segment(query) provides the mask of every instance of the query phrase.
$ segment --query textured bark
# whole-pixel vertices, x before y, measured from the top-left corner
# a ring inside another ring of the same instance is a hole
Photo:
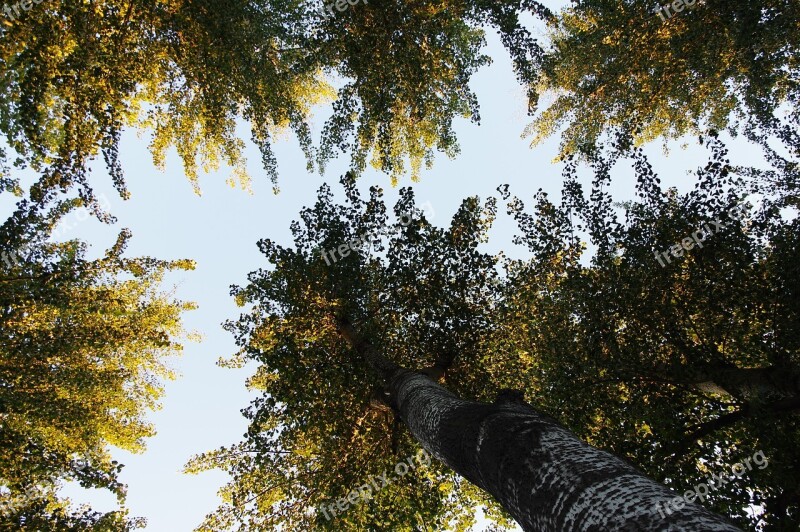
[[[794,397],[800,395],[800,372],[794,367],[785,368],[775,367],[751,368],[719,367],[697,372],[696,380],[698,388],[702,390],[744,399],[767,395],[778,398],[783,397]]]
[[[394,405],[413,435],[425,448],[455,471],[495,497],[526,531],[618,530],[677,531],[737,531],[735,527],[695,503],[687,503],[681,510],[665,511],[665,504],[680,496],[647,477],[618,457],[587,445],[553,419],[541,414],[523,402],[507,400],[486,404],[462,400],[421,373],[400,369],[394,373],[389,387]]]
[[[339,317],[337,323],[340,334],[387,384],[388,400],[419,443],[457,473],[492,495],[527,532],[602,531],[740,531],[722,518],[693,503],[686,503],[680,510],[667,511],[667,504],[682,499],[680,495],[652,480],[616,456],[587,445],[553,419],[537,412],[513,393],[505,394],[494,405],[461,400],[425,374],[404,369],[387,359],[367,340],[359,336],[348,319]]]

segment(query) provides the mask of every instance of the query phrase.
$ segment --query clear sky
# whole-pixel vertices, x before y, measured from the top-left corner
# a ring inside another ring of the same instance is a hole
[[[92,184],[99,194],[105,194],[119,222],[116,227],[106,227],[91,219],[74,223],[63,237],[81,237],[92,243],[95,254],[110,246],[119,228],[128,227],[133,233],[129,256],[147,255],[166,259],[191,258],[198,262],[195,272],[182,272],[167,279],[181,299],[198,302],[199,309],[186,315],[187,328],[203,333],[203,342],[187,344],[184,355],[172,364],[180,373],[179,380],[168,383],[162,409],[150,416],[158,431],[143,455],[114,452],[125,466],[120,479],[128,485],[128,504],[132,515],[148,518],[148,531],[191,531],[217,504],[216,492],[226,479],[219,471],[191,477],[180,472],[191,455],[241,440],[247,426],[239,411],[251,400],[243,382],[253,369],[233,370],[216,367],[217,359],[236,351],[231,336],[221,329],[221,323],[240,314],[228,292],[230,284],[243,283],[248,272],[266,264],[256,248],[256,240],[267,236],[283,244],[290,244],[289,225],[303,207],[314,203],[319,185],[328,181],[338,196],[342,196],[338,178],[347,168],[347,155],[331,164],[325,176],[307,173],[304,158],[291,135],[275,146],[280,167],[280,195],[273,195],[254,146],[249,148],[249,166],[253,179],[253,195],[226,185],[227,170],[201,177],[202,197],[194,194],[173,151],[164,173],[153,167],[147,147],[149,136],[130,132],[123,137],[121,156],[132,198],[125,202],[115,195],[102,165],[97,165]],[[431,202],[435,225],[445,225],[464,197],[495,195],[499,184],[509,183],[514,194],[528,201],[540,186],[558,199],[561,186],[561,167],[551,163],[558,147],[555,138],[532,151],[520,135],[528,120],[523,90],[515,80],[510,63],[497,38],[490,32],[487,52],[495,62],[475,75],[472,85],[479,97],[483,122],[479,127],[463,119],[455,125],[463,152],[454,160],[439,156],[432,170],[424,172],[420,183],[414,185],[418,203]],[[693,184],[685,171],[703,159],[703,152],[678,150],[667,163],[662,156],[656,165],[665,183],[686,190]],[[502,250],[515,257],[522,253],[511,248],[514,227],[502,209],[487,249]],[[382,185],[391,205],[398,194],[385,175],[369,170],[358,182],[363,191],[373,184]],[[612,188],[618,202],[633,197],[632,171],[620,172]],[[71,487],[65,491],[77,500],[87,499],[100,509],[114,508],[114,497],[97,493],[85,494]],[[323,109],[315,125],[318,131],[325,113]],[[249,138],[247,127],[242,127],[242,138]]]

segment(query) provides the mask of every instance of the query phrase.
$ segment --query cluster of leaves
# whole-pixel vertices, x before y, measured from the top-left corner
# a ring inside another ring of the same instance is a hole
[[[239,320],[227,323],[242,350],[229,364],[257,363],[256,373],[247,384],[260,395],[244,413],[251,423],[244,442],[196,458],[188,468],[192,472],[218,467],[230,473],[233,479],[221,492],[224,504],[207,518],[201,529],[273,530],[277,528],[335,530],[372,530],[467,529],[474,519],[471,510],[476,501],[494,507],[478,490],[438,464],[416,469],[374,494],[373,498],[328,521],[319,508],[342,497],[415,452],[417,446],[388,410],[375,404],[381,398],[380,381],[339,335],[336,318],[346,314],[388,356],[405,366],[421,368],[434,365],[444,352],[469,360],[480,358],[475,349],[479,332],[489,326],[488,301],[496,282],[495,259],[477,250],[495,213],[492,201],[483,207],[474,199],[465,202],[448,230],[435,229],[415,206],[411,191],[404,188],[394,209],[399,221],[389,225],[380,189],[372,187],[368,201],[362,200],[351,178],[345,179],[347,205],[334,205],[330,189],[322,187],[316,206],[302,211],[302,223],[293,223],[294,248],[283,248],[266,239],[258,244],[272,267],[251,273],[248,286],[232,291],[241,304],[253,305]],[[364,234],[384,235],[363,251],[354,252],[327,267],[320,253]],[[404,227],[398,218],[411,214],[411,223]]]
[[[145,438],[154,435],[154,427],[143,418],[147,411],[158,407],[164,380],[174,377],[167,360],[181,351],[181,313],[194,307],[158,290],[162,278],[168,271],[193,269],[193,262],[123,257],[130,233],[123,229],[114,245],[96,260],[86,259],[86,244],[79,241],[55,242],[48,238],[62,217],[84,203],[79,199],[65,199],[46,207],[21,200],[15,213],[0,228],[0,241],[3,260],[0,264],[0,474],[0,528],[15,530],[120,530],[138,527],[139,521],[126,518],[126,510],[99,514],[87,508],[76,510],[56,494],[62,482],[74,481],[86,488],[108,489],[123,503],[126,489],[117,479],[122,465],[110,459],[110,446],[141,453]]]
[[[405,170],[404,159],[410,160],[412,180],[417,178],[422,163],[431,164],[435,148],[451,156],[456,154],[458,149],[452,123],[454,117],[465,116],[476,122],[480,120],[478,102],[468,85],[472,73],[491,59],[479,52],[485,42],[482,27],[491,26],[497,29],[514,62],[519,79],[527,85],[536,81],[542,50],[519,20],[522,13],[532,13],[545,20],[552,14],[538,2],[526,0],[480,1],[445,1],[434,4],[421,0],[402,2],[378,0],[326,20],[319,31],[315,48],[328,55],[324,62],[350,81],[341,88],[334,106],[335,114],[326,125],[320,156],[323,165],[334,153],[336,148],[353,152],[353,170],[359,172],[365,167],[367,156],[371,151],[375,166],[391,174],[394,182]]]
[[[577,165],[573,159],[567,163],[563,196],[560,206],[539,193],[531,216],[516,198],[508,204],[522,231],[519,240],[534,256],[511,267],[495,352],[529,361],[517,385],[527,386],[535,401],[591,443],[620,453],[680,493],[708,480],[713,473],[729,476],[731,467],[761,450],[769,459],[769,467],[752,471],[712,493],[710,505],[745,526],[756,526],[760,519],[744,512],[750,503],[765,510],[758,525],[773,530],[795,529],[800,521],[800,455],[796,446],[800,433],[796,412],[800,405],[800,306],[798,217],[783,210],[787,203],[779,189],[753,188],[728,161],[725,147],[714,137],[705,139],[712,156],[707,164],[696,172],[696,188],[685,195],[663,190],[640,148],[634,149],[629,159],[637,177],[637,201],[624,204],[624,221],[607,191],[610,170],[620,161],[598,157],[591,162],[595,176],[588,199],[577,178]],[[668,262],[657,257],[706,225],[713,232],[695,248]],[[749,212],[746,222],[735,221],[727,214],[753,192],[761,195],[760,207]],[[595,249],[589,258],[583,238]]]
[[[446,231],[432,226],[422,217],[407,227],[388,224],[378,188],[364,203],[346,178],[347,203],[335,206],[330,190],[322,188],[317,205],[302,212],[302,224],[294,222],[295,248],[284,248],[266,240],[259,243],[271,267],[251,272],[248,285],[232,292],[249,311],[227,325],[241,349],[232,364],[257,363],[249,385],[262,393],[244,412],[251,425],[244,442],[199,457],[189,467],[193,472],[218,467],[233,475],[221,493],[226,503],[206,520],[203,530],[231,527],[265,530],[282,525],[353,530],[412,529],[421,517],[430,530],[465,524],[479,496],[436,465],[421,477],[411,475],[412,492],[401,482],[330,523],[315,508],[346,493],[412,450],[413,443],[384,410],[371,408],[379,381],[342,338],[336,317],[346,315],[382,354],[404,367],[425,369],[447,360],[446,386],[464,397],[492,400],[501,389],[516,389],[592,443],[624,455],[653,476],[682,492],[762,450],[771,463],[713,492],[710,505],[746,526],[753,523],[743,510],[749,503],[765,507],[761,523],[776,528],[798,525],[798,424],[800,360],[797,220],[782,215],[792,202],[778,187],[767,188],[746,169],[731,167],[724,145],[713,135],[703,140],[710,152],[709,162],[696,172],[697,187],[686,195],[662,189],[643,152],[629,143],[616,146],[609,159],[597,152],[590,158],[594,179],[588,199],[581,186],[577,158],[567,162],[563,200],[558,206],[540,192],[531,215],[517,198],[508,200],[509,211],[520,224],[519,244],[529,247],[530,258],[510,261],[479,251],[496,214],[495,200],[466,199]],[[624,205],[625,220],[607,192],[611,170],[626,159],[636,172],[638,200]],[[722,220],[726,226],[686,255],[662,266],[656,256],[706,224]],[[327,266],[320,253],[360,235],[382,233],[390,237]],[[727,212],[754,191],[764,197],[745,223],[731,220]],[[394,213],[415,212],[412,192],[404,188]],[[503,523],[504,513],[485,501],[498,520]]]
[[[705,0],[664,21],[656,15],[654,3],[619,0],[578,0],[550,21],[551,46],[542,61],[542,72],[537,92],[553,92],[555,99],[526,130],[536,144],[563,128],[561,156],[581,152],[584,147],[595,145],[604,133],[617,132],[634,135],[637,142],[674,138],[708,128],[741,130],[769,149],[762,136],[778,136],[793,153],[800,153],[800,141],[795,130],[800,124],[800,64],[800,6],[794,0],[763,0],[744,2]]]
[[[247,186],[242,141],[235,135],[236,117],[250,120],[254,140],[261,150],[268,173],[277,179],[269,138],[287,125],[295,131],[310,158],[310,140],[305,118],[310,107],[330,92],[319,76],[319,67],[302,61],[306,52],[296,50],[304,44],[296,41],[303,11],[287,2],[275,7],[244,1],[209,2],[158,1],[152,4],[114,0],[89,3],[56,1],[39,5],[14,21],[5,20],[0,41],[0,61],[4,99],[0,105],[0,128],[19,157],[17,164],[28,163],[38,170],[53,167],[45,176],[49,187],[79,185],[88,190],[84,172],[88,161],[101,152],[120,192],[125,188],[118,156],[119,135],[125,126],[139,125],[152,130],[151,146],[156,163],[162,163],[167,149],[175,145],[188,176],[196,186],[198,165],[214,168],[221,160],[234,169],[234,179]]]
[[[136,0],[103,0],[91,3],[52,0],[0,25],[0,90],[7,96],[0,103],[0,129],[15,153],[17,165],[28,164],[45,173],[46,187],[80,185],[88,199],[91,195],[85,173],[88,161],[101,153],[118,188],[124,192],[124,180],[118,160],[119,133],[127,126],[138,126],[152,132],[151,148],[156,162],[162,164],[167,148],[176,147],[190,180],[197,186],[197,170],[224,163],[233,168],[232,180],[248,186],[242,142],[235,132],[238,117],[248,121],[267,173],[277,181],[276,161],[270,145],[278,132],[289,127],[296,134],[312,168],[315,157],[308,121],[313,105],[333,99],[336,93],[325,79],[326,73],[345,79],[323,132],[319,162],[323,166],[336,150],[351,150],[354,170],[361,171],[371,152],[374,164],[397,179],[404,171],[404,159],[409,158],[415,176],[423,160],[431,161],[434,147],[452,155],[457,149],[451,121],[457,116],[479,117],[476,99],[468,87],[469,77],[489,59],[479,52],[484,40],[480,24],[497,26],[515,61],[521,80],[533,84],[540,48],[518,21],[522,11],[548,17],[550,12],[531,0],[505,0],[501,2],[373,2],[324,18],[317,5],[290,1],[266,2],[258,0],[163,0],[146,5]]]

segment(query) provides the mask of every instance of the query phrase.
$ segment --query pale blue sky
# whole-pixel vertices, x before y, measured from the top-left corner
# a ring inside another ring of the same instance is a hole
[[[199,309],[185,316],[187,327],[203,333],[204,341],[186,346],[185,355],[173,363],[182,376],[167,385],[163,409],[149,416],[159,432],[140,456],[116,451],[117,459],[126,465],[120,479],[128,485],[128,504],[132,515],[148,518],[148,531],[168,532],[192,530],[217,504],[216,490],[226,481],[219,471],[192,477],[181,473],[182,466],[194,454],[240,440],[247,426],[239,411],[250,402],[243,383],[250,371],[217,368],[215,361],[236,351],[231,336],[219,326],[225,320],[240,315],[229,293],[230,284],[243,283],[248,272],[266,264],[256,249],[256,240],[267,236],[283,244],[290,243],[289,225],[303,206],[314,203],[319,185],[328,181],[341,198],[338,176],[348,168],[346,155],[331,164],[325,177],[307,173],[298,145],[291,136],[275,146],[280,172],[280,195],[272,195],[270,183],[259,166],[260,157],[254,147],[249,146],[249,167],[253,177],[253,196],[225,184],[228,171],[201,177],[202,197],[195,196],[175,154],[170,155],[165,173],[154,168],[147,147],[148,137],[130,132],[123,137],[121,155],[132,199],[124,203],[114,193],[100,164],[91,183],[100,194],[106,194],[119,223],[110,229],[91,219],[76,224],[64,237],[81,237],[92,243],[96,253],[111,244],[119,227],[130,227],[134,236],[128,251],[131,256],[148,255],[161,258],[191,258],[197,261],[197,270],[172,276],[168,282],[177,285],[177,297],[199,303]],[[472,84],[481,104],[482,126],[461,119],[455,126],[463,151],[455,161],[439,156],[433,169],[423,173],[421,182],[414,185],[418,202],[429,202],[435,213],[433,224],[445,225],[464,197],[496,195],[497,185],[509,183],[513,194],[527,200],[541,187],[558,199],[561,186],[561,167],[550,162],[556,153],[557,140],[553,139],[532,151],[520,135],[528,120],[523,89],[517,84],[509,61],[497,38],[490,32],[488,51],[495,63],[476,74]],[[685,190],[692,185],[685,172],[704,157],[696,149],[674,152],[669,161],[656,157],[664,183]],[[515,257],[523,252],[510,249],[514,228],[509,218],[501,213],[487,249],[502,250]],[[370,170],[358,182],[363,191],[373,184],[382,185],[391,204],[398,195],[386,176]],[[612,188],[618,202],[633,197],[632,171],[620,172]],[[114,506],[114,497],[94,493],[88,499],[104,510]],[[243,138],[250,138],[246,128],[242,129]]]

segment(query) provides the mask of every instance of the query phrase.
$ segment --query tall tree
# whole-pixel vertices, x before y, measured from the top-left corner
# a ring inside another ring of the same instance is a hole
[[[747,179],[751,172],[730,166],[726,149],[714,136],[703,139],[711,154],[709,162],[697,170],[694,190],[682,195],[673,190],[663,191],[647,159],[638,148],[628,157],[595,157],[592,163],[597,176],[586,193],[578,180],[578,164],[573,161],[566,167],[563,197],[559,206],[540,193],[531,215],[516,198],[509,203],[533,258],[516,265],[511,275],[493,352],[526,361],[508,384],[526,383],[547,411],[562,413],[563,422],[591,443],[623,454],[648,473],[681,492],[703,483],[713,486],[708,499],[713,508],[734,518],[740,525],[767,530],[794,530],[800,523],[800,456],[798,452],[800,399],[798,218],[782,188]],[[612,170],[630,162],[637,179],[637,200],[616,206],[607,191]],[[771,465],[750,469],[741,478],[731,479],[731,467],[760,451]],[[749,194],[758,199],[757,207],[748,201]],[[714,475],[723,475],[722,481],[710,482]],[[750,505],[762,511],[747,512]]]
[[[447,231],[432,227],[414,206],[412,193],[405,188],[394,210],[398,222],[388,224],[379,189],[373,188],[368,202],[360,199],[352,179],[345,179],[348,205],[333,205],[330,191],[323,187],[316,205],[302,212],[303,225],[294,223],[295,249],[284,248],[265,240],[258,244],[273,267],[252,272],[247,286],[232,291],[241,303],[254,306],[237,321],[228,323],[242,349],[234,362],[256,361],[258,366],[249,386],[263,392],[245,412],[251,423],[244,442],[199,457],[189,465],[190,472],[220,466],[234,477],[222,492],[224,505],[206,519],[200,530],[299,528],[362,530],[463,529],[471,522],[473,504],[482,500],[496,511],[483,494],[457,479],[455,472],[493,496],[526,530],[575,529],[630,529],[737,530],[693,503],[678,513],[660,516],[657,505],[675,497],[675,493],[648,479],[619,458],[584,444],[556,421],[523,403],[519,394],[501,390],[501,379],[490,376],[504,369],[485,348],[497,325],[493,317],[499,303],[497,259],[478,250],[495,216],[494,199],[481,206],[475,197],[465,201]],[[368,500],[343,503],[359,485],[408,454],[419,443],[450,468],[437,463],[388,482]],[[464,401],[434,381],[445,378],[451,390],[495,403]],[[362,235],[385,235],[375,241],[362,245]]]
[[[253,272],[249,286],[234,291],[239,301],[256,305],[237,322],[227,323],[243,350],[230,364],[258,360],[258,368],[247,384],[261,394],[246,412],[251,424],[244,442],[198,457],[188,468],[193,471],[219,466],[230,472],[235,480],[222,490],[223,506],[203,523],[202,530],[221,530],[239,527],[257,530],[318,528],[333,530],[441,528],[451,525],[464,531],[472,520],[467,501],[486,498],[437,464],[409,472],[401,482],[393,482],[374,493],[370,504],[358,505],[328,521],[321,510],[310,515],[309,507],[333,504],[357,487],[395,467],[400,458],[415,454],[417,447],[381,399],[383,393],[364,359],[354,355],[339,332],[330,310],[340,310],[366,333],[375,332],[386,355],[411,367],[446,366],[455,353],[475,353],[476,334],[487,324],[485,299],[492,293],[494,259],[475,250],[487,224],[476,201],[466,204],[449,232],[432,227],[413,206],[413,196],[405,189],[397,212],[412,216],[389,226],[380,190],[373,186],[368,201],[361,200],[352,181],[347,180],[348,206],[335,205],[328,187],[322,189],[317,204],[301,214],[305,224],[293,223],[298,249],[285,249],[266,239],[258,244],[271,262],[283,265],[272,274]],[[379,260],[380,250],[387,250],[385,266]]]
[[[123,229],[114,245],[96,260],[86,259],[86,244],[79,241],[55,242],[48,239],[59,220],[85,203],[78,199],[62,199],[48,208],[22,200],[17,213],[0,226],[0,456],[0,528],[7,530],[125,530],[140,523],[125,517],[126,511],[99,513],[86,509],[71,509],[68,501],[58,498],[57,490],[63,481],[75,481],[85,488],[108,489],[124,503],[125,487],[117,479],[122,466],[110,458],[110,446],[141,453],[146,438],[154,434],[154,427],[143,418],[147,411],[158,407],[165,379],[173,378],[167,359],[180,353],[181,313],[194,307],[160,291],[160,281],[168,271],[193,269],[193,262],[124,257],[124,251],[131,234]]]

